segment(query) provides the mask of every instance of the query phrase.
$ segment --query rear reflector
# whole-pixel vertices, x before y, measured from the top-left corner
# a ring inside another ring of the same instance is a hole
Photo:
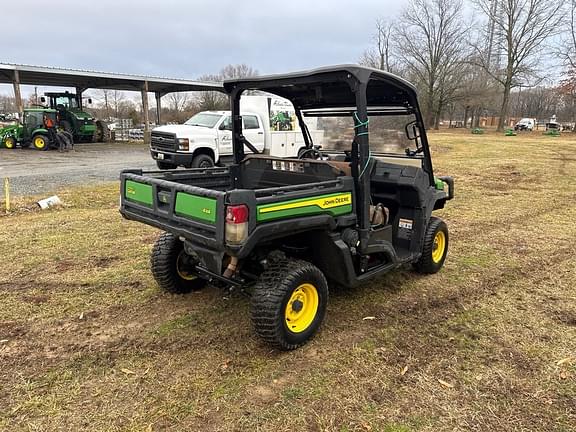
[[[233,224],[238,224],[247,222],[249,217],[249,211],[247,205],[236,205],[232,206],[227,206],[226,219],[226,223]]]
[[[232,206],[227,206],[226,211],[226,227],[225,231],[226,241],[227,244],[238,245],[242,243],[248,236],[248,228],[249,210],[246,205],[234,205]]]

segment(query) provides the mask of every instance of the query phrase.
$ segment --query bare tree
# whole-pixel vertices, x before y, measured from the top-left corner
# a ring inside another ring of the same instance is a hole
[[[439,118],[445,105],[449,102],[458,86],[460,68],[466,56],[465,35],[468,30],[464,22],[462,0],[411,0],[400,16],[394,41],[398,55],[407,68],[406,73],[421,89],[426,127],[438,125]]]
[[[202,81],[222,81],[228,79],[250,77],[258,75],[258,71],[244,64],[234,65],[230,64],[221,69],[219,73],[214,75],[204,75],[198,79]],[[224,110],[229,109],[229,105],[228,98],[220,92],[208,91],[204,92],[200,92],[196,102],[199,111],[212,110]]]
[[[359,60],[360,64],[394,73],[398,73],[398,64],[396,56],[394,54],[394,47],[392,43],[395,32],[395,27],[393,22],[382,18],[376,19],[376,31],[373,37],[374,46],[364,51]]]
[[[486,53],[483,44],[476,44],[475,49],[477,53],[476,59],[481,61],[477,64],[485,70],[487,74],[502,86],[502,100],[499,117],[498,130],[503,130],[509,114],[510,98],[511,90],[526,81],[537,76],[537,69],[538,55],[543,48],[543,44],[549,37],[558,33],[561,28],[562,16],[561,12],[563,5],[562,0],[550,0],[546,2],[539,0],[500,0],[495,8],[493,0],[473,0],[476,6],[487,18],[490,24],[487,28],[486,33],[492,26],[498,36],[494,42],[495,49],[503,55],[504,63],[501,68],[495,66],[491,61],[492,53]],[[490,39],[490,34],[486,34],[486,39]]]
[[[567,16],[567,18],[564,23],[564,27],[559,41],[560,42],[558,47],[557,52],[565,67],[570,70],[576,70],[576,0],[571,0]]]

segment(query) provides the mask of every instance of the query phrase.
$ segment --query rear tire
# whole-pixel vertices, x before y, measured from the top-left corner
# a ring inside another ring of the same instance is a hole
[[[422,254],[418,261],[414,263],[414,268],[417,272],[427,274],[437,273],[443,266],[447,255],[449,242],[449,235],[447,225],[442,219],[435,217],[431,217],[427,227],[424,239]]]
[[[32,144],[35,149],[41,151],[46,151],[48,150],[50,146],[50,142],[48,136],[43,134],[38,134],[32,137]]]
[[[315,266],[307,261],[282,258],[270,262],[269,268],[263,272],[255,287],[251,301],[251,319],[257,335],[267,343],[282,350],[292,350],[304,344],[313,337],[318,330],[325,315],[328,298],[328,284],[322,272]]]
[[[156,160],[157,167],[161,170],[175,169],[178,167],[175,165],[167,162],[157,161]]]
[[[211,156],[210,156],[206,154],[199,154],[193,158],[191,166],[193,168],[209,168],[214,167],[215,163]]]
[[[153,248],[151,256],[151,271],[157,283],[163,290],[171,293],[182,294],[202,289],[208,282],[190,270],[193,259],[184,251],[184,243],[171,233],[165,232],[157,240]]]

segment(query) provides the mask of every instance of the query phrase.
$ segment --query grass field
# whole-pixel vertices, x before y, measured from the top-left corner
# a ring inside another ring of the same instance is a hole
[[[380,431],[391,432],[468,430],[479,431],[575,431],[576,421],[576,139],[563,137],[480,135],[438,133],[431,136],[436,173],[455,176],[457,197],[440,213],[451,229],[451,245],[445,268],[434,276],[421,277],[404,268],[352,291],[332,293],[323,329],[313,341],[295,352],[279,353],[261,344],[251,331],[247,299],[211,288],[184,297],[160,293],[148,271],[148,254],[159,232],[140,224],[122,220],[117,211],[117,184],[59,192],[66,207],[48,211],[28,210],[33,199],[17,202],[18,211],[0,218],[2,269],[0,276],[0,430],[13,431]]]

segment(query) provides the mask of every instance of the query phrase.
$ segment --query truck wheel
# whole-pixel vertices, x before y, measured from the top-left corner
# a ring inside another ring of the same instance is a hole
[[[192,258],[184,251],[183,243],[171,233],[165,232],[159,238],[154,245],[151,256],[151,270],[154,277],[159,286],[167,292],[181,294],[201,289],[206,285],[206,281],[190,270]]]
[[[272,262],[267,270],[263,272],[254,289],[251,301],[251,319],[256,332],[264,341],[282,350],[292,350],[306,343],[318,330],[324,317],[328,298],[328,284],[322,272],[314,265],[306,261],[283,258]]]
[[[414,269],[420,273],[431,274],[438,272],[442,267],[445,261],[448,251],[449,237],[447,225],[442,219],[435,217],[431,217],[426,230],[423,247],[422,254],[418,261],[414,263]]]
[[[12,137],[7,137],[4,141],[4,147],[7,149],[14,149],[16,146],[16,142],[14,138]]]
[[[203,154],[199,154],[193,158],[191,166],[193,168],[209,168],[214,166],[214,160],[209,155]]]
[[[157,167],[162,170],[175,169],[177,168],[177,166],[173,164],[166,162],[160,161],[156,161]]]
[[[38,134],[33,137],[32,141],[33,147],[37,150],[45,151],[49,149],[49,140],[47,136],[43,134]]]

